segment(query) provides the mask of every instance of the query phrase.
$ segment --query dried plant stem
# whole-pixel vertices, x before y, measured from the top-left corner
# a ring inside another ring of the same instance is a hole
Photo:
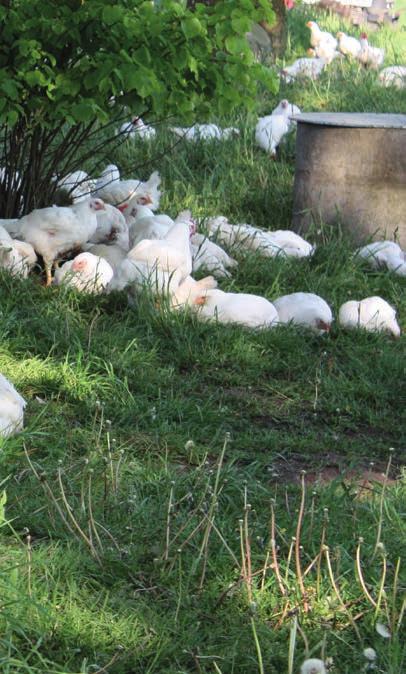
[[[396,601],[398,589],[399,575],[400,570],[401,558],[399,557],[396,564],[393,582],[392,597],[392,611],[391,630],[393,634],[395,628],[396,614]]]
[[[334,577],[334,574],[332,568],[331,563],[328,546],[324,546],[324,552],[326,559],[330,581],[343,610],[345,611],[348,616],[350,622],[358,638],[361,642],[361,637],[357,626],[353,618],[351,612],[347,608],[342,598]]]
[[[261,591],[263,591],[265,586],[266,574],[266,572],[269,566],[270,551],[268,550],[267,549],[266,555],[261,573],[262,573],[261,585],[260,587]]]
[[[100,560],[91,540],[84,532],[77,521],[73,514],[72,509],[70,505],[67,500],[62,481],[61,473],[61,469],[59,467],[57,472],[58,476],[58,481],[63,503],[64,503],[68,516],[74,528],[75,528],[79,535],[89,548],[93,556],[99,561]]]
[[[328,510],[326,507],[323,512],[323,521],[320,548],[318,556],[317,565],[317,576],[316,580],[317,596],[320,596],[321,582],[321,567],[322,559],[326,541],[326,535],[328,519]]]
[[[171,486],[169,498],[167,511],[166,530],[166,541],[164,555],[164,560],[168,560],[169,555],[170,537],[170,527],[171,517],[173,502],[174,488],[173,483]]]
[[[32,463],[24,443],[24,451],[28,462],[32,471],[42,486],[44,491],[50,498],[54,504],[63,522],[71,534],[75,535],[74,531],[68,522],[58,502],[47,482],[44,478],[40,476]]]
[[[386,556],[384,553],[382,564],[382,573],[380,585],[378,593],[375,611],[374,615],[376,619],[379,613],[382,600],[384,596],[384,589],[387,571],[387,565]]]
[[[271,547],[273,568],[278,584],[280,591],[283,596],[286,596],[286,590],[283,583],[280,571],[277,555],[276,536],[275,517],[275,513],[274,508],[272,503],[271,505]]]
[[[291,623],[289,643],[288,660],[288,674],[293,674],[294,658],[296,642],[298,621],[297,620],[297,616],[294,616]]]
[[[287,584],[290,568],[291,560],[293,555],[293,551],[296,541],[295,537],[292,537],[291,542],[289,548],[286,566],[284,582],[285,582],[285,586]]]
[[[264,670],[262,654],[261,649],[256,630],[255,622],[253,617],[251,617],[251,625],[255,644],[256,648],[258,662],[258,666],[259,674],[264,674]]]
[[[215,482],[209,508],[206,527],[204,532],[203,539],[198,557],[199,562],[203,557],[203,566],[199,585],[199,589],[202,589],[204,582],[206,572],[208,555],[208,545],[215,514],[215,510],[218,500],[220,476],[225,454],[229,439],[229,434],[226,434],[225,440],[223,446],[217,465],[217,468]]]
[[[28,594],[31,599],[32,597],[32,546],[31,544],[32,540],[31,536],[28,531],[26,538],[27,546],[27,570],[28,590]]]
[[[403,619],[404,614],[406,609],[406,597],[404,597],[399,615],[399,616],[396,627],[396,631],[399,632]]]
[[[296,573],[300,591],[303,601],[303,608],[306,614],[309,610],[309,605],[307,599],[307,595],[304,584],[300,556],[300,543],[301,529],[304,515],[305,497],[305,472],[302,470],[301,479],[301,501],[298,515],[296,531],[295,552]]]
[[[94,533],[98,544],[103,553],[103,546],[94,521],[92,506],[92,477],[93,471],[89,469],[88,492],[88,512],[89,522],[91,529]]]
[[[378,605],[369,592],[366,586],[362,571],[360,556],[361,544],[363,543],[363,539],[360,537],[356,552],[356,567],[357,575],[363,591],[366,597],[375,609]]]
[[[386,488],[388,481],[392,460],[393,449],[391,447],[387,465],[385,473],[380,497],[379,510],[379,516],[377,534],[375,546],[373,555],[371,559],[374,559],[377,553],[381,539],[382,530],[383,522],[383,516],[384,500]]]
[[[246,582],[247,586],[248,598],[249,602],[252,602],[252,573],[251,554],[251,550],[249,534],[249,530],[248,519],[251,506],[247,503],[245,507],[244,520],[244,527],[243,531],[244,535],[244,543],[246,563]]]

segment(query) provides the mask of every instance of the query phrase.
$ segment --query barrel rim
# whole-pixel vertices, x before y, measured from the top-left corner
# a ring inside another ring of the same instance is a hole
[[[364,128],[406,129],[406,114],[380,113],[363,113],[329,112],[327,113],[303,113],[290,116],[291,119],[299,123],[335,127]]]

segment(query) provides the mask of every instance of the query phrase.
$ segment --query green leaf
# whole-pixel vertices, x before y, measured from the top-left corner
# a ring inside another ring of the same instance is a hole
[[[205,35],[206,31],[202,24],[197,18],[193,17],[188,18],[181,21],[182,30],[185,36],[188,39],[196,37],[196,36]]]
[[[75,119],[80,122],[88,122],[95,117],[93,107],[90,103],[85,102],[81,102],[72,106],[72,114]]]
[[[225,39],[225,45],[227,50],[232,54],[238,54],[246,52],[249,48],[246,38],[236,36],[232,36]]]
[[[122,8],[116,5],[114,6],[107,6],[103,8],[102,17],[103,22],[107,25],[110,26],[121,21],[123,16]]]

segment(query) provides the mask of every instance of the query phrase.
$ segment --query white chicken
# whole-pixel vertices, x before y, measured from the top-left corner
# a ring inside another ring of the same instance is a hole
[[[385,87],[389,87],[393,86],[399,89],[403,89],[406,88],[406,66],[397,65],[399,66],[392,66],[385,68],[379,73],[378,78],[380,84]]]
[[[113,183],[120,181],[120,172],[117,166],[113,164],[109,164],[102,172],[100,176],[96,181],[95,192],[101,191],[104,188],[111,185]]]
[[[33,248],[29,243],[13,239],[7,231],[0,225],[0,267],[11,273],[12,275],[26,277],[37,261],[37,257]]]
[[[19,394],[9,380],[0,373],[0,437],[7,437],[16,433],[22,430],[23,426],[24,409],[26,405],[26,401]]]
[[[360,42],[358,39],[348,35],[341,31],[338,31],[336,35],[338,42],[338,49],[342,54],[356,59],[359,57],[362,47]]]
[[[223,129],[214,124],[196,124],[193,126],[188,128],[182,127],[170,127],[170,131],[181,138],[192,142],[212,140],[227,140],[233,136],[240,133],[239,129],[233,127],[225,128]]]
[[[267,152],[272,156],[276,156],[276,149],[285,135],[290,131],[290,122],[289,118],[290,112],[290,104],[286,99],[280,102],[281,109],[278,114],[272,113],[272,114],[258,119],[255,130],[255,139],[258,146]]]
[[[312,293],[297,292],[292,294],[284,295],[272,301],[278,313],[280,323],[291,323],[307,327],[321,334],[329,331],[333,320],[332,310],[324,299]]]
[[[398,276],[406,276],[406,256],[398,244],[392,241],[379,241],[367,245],[356,251],[356,255],[368,261],[368,262],[374,269],[385,268],[396,273]]]
[[[131,121],[122,124],[118,133],[128,139],[135,140],[139,139],[144,140],[150,140],[156,137],[156,130],[152,126],[146,125],[140,117],[133,117]]]
[[[174,220],[165,214],[155,214],[149,207],[142,205],[135,205],[127,215],[127,221],[129,226],[130,246],[132,247],[141,240],[146,239],[160,239],[164,237],[170,228],[174,224]]]
[[[192,267],[194,272],[202,268],[206,269],[211,272],[216,276],[221,277],[228,277],[231,275],[227,268],[233,268],[238,265],[237,261],[233,259],[219,246],[202,234],[194,233],[190,239],[192,250]]]
[[[317,23],[313,21],[309,21],[305,24],[310,30],[310,43],[313,48],[317,47],[324,43],[324,45],[330,45],[335,50],[337,47],[337,39],[330,33],[326,31],[321,31]]]
[[[395,337],[399,337],[401,331],[396,319],[396,310],[381,297],[374,296],[358,301],[348,301],[340,307],[338,318],[339,324],[346,328],[363,328],[368,331],[375,332],[389,332]]]
[[[103,258],[95,255],[90,252],[85,252],[78,255],[72,260],[65,263],[55,271],[54,283],[58,285],[64,284],[73,287],[82,292],[94,294],[100,294],[107,286],[113,277],[113,270],[109,263]]]
[[[126,219],[130,214],[132,209],[136,204],[144,205],[148,205],[152,210],[156,210],[159,206],[159,202],[161,193],[159,187],[161,180],[160,176],[158,172],[153,172],[148,180],[145,182],[133,179],[127,180],[113,181],[97,190],[97,196],[109,203],[117,207],[123,214]]]
[[[240,244],[241,247],[251,251],[257,251],[262,255],[266,257],[275,257],[279,255],[290,257],[309,257],[314,253],[315,247],[297,234],[289,230],[281,230],[269,231],[260,229],[247,224],[240,224],[234,225],[229,223],[226,218],[219,216],[208,220],[207,226],[212,235],[216,235],[218,241],[226,245],[231,245]]]
[[[61,254],[80,247],[90,239],[96,230],[97,226],[96,212],[106,209],[104,203],[101,199],[89,199],[80,202],[70,207],[59,207],[55,206],[47,208],[37,209],[17,221],[16,226],[19,236],[32,245],[35,251],[43,257],[45,268],[47,286],[52,282],[52,265]]]
[[[86,251],[107,261],[113,270],[115,275],[126,257],[128,251],[115,244],[93,244],[87,243],[84,247]]]
[[[341,56],[340,52],[335,49],[330,43],[321,42],[320,44],[313,48],[307,49],[308,55],[315,58],[322,59],[327,66],[337,57]]]
[[[360,37],[361,50],[358,56],[358,58],[366,67],[370,67],[374,69],[377,69],[383,64],[385,56],[385,50],[380,48],[371,46],[368,41],[367,34],[363,32]]]
[[[171,227],[163,239],[143,240],[130,250],[126,258],[118,270],[116,277],[110,285],[110,289],[119,290],[133,283],[140,285],[147,284],[159,292],[170,293],[174,292],[184,278],[190,275],[192,268],[192,260],[190,244],[190,224],[183,222],[178,222]]]
[[[299,107],[287,101],[288,106],[289,122],[289,130],[292,130],[296,126],[296,122],[289,117],[302,114]],[[285,103],[286,99],[282,99],[279,103],[273,110],[271,114],[274,115],[283,114],[285,107]]]
[[[324,59],[318,58],[309,58],[303,57],[298,59],[292,64],[289,66],[285,66],[281,71],[281,76],[288,84],[298,78],[309,78],[316,81],[327,64]]]
[[[96,181],[90,178],[86,172],[79,170],[74,172],[73,172],[58,180],[57,187],[64,192],[71,198],[74,204],[89,198],[91,194],[95,189],[96,185]]]
[[[177,288],[171,296],[171,308],[179,310],[186,307],[195,305],[195,300],[200,297],[201,297],[205,290],[212,289],[217,287],[217,282],[213,276],[208,276],[197,281],[190,276],[187,276]]]
[[[105,204],[105,209],[96,213],[97,221],[97,226],[96,230],[89,240],[90,243],[109,243],[116,244],[128,251],[130,246],[129,243],[129,227],[122,213],[115,207],[110,204]]]
[[[278,314],[274,305],[265,298],[255,295],[243,293],[227,293],[218,289],[208,289],[197,295],[192,293],[190,300],[192,308],[197,309],[197,317],[208,320],[214,320],[224,324],[236,324],[252,328],[270,328],[276,326],[278,319]]]

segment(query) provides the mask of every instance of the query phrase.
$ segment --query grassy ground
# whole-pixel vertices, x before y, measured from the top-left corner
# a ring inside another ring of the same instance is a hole
[[[0,461],[7,503],[0,508],[2,526],[0,580],[2,591],[0,665],[7,674],[50,672],[177,673],[297,672],[304,656],[333,658],[333,673],[365,671],[364,646],[376,648],[378,671],[395,674],[406,670],[402,633],[405,587],[405,482],[400,471],[405,443],[405,338],[395,341],[383,335],[345,333],[337,327],[321,340],[304,331],[286,328],[255,334],[239,328],[200,324],[188,315],[167,315],[142,295],[131,309],[122,294],[90,299],[61,288],[43,289],[35,279],[20,281],[0,277],[0,371],[10,378],[28,401],[25,433],[1,443]],[[253,115],[230,120],[241,128],[241,139],[220,146],[175,144],[163,128],[152,146],[128,145],[115,157],[123,171],[144,177],[159,167],[165,188],[161,209],[172,214],[188,206],[199,218],[219,213],[271,229],[289,227],[294,163],[294,139],[282,147],[279,161],[273,163],[253,145]],[[239,269],[222,288],[259,293],[269,298],[299,290],[318,292],[337,310],[344,300],[379,294],[397,307],[401,324],[406,327],[405,280],[383,272],[373,272],[352,258],[353,242],[341,231],[322,226],[309,235],[319,246],[311,261],[260,260],[252,255],[239,255]],[[406,111],[406,93],[378,88],[374,75],[347,64],[333,67],[317,84],[286,86],[274,97],[265,91],[258,103],[258,114],[268,112],[285,95],[305,110]],[[370,482],[362,489],[338,479],[329,485],[317,483],[300,488],[302,468],[316,475],[325,467],[342,471],[354,466],[381,471],[391,458],[390,474],[401,476],[395,486]],[[291,17],[291,46],[285,61],[289,62],[307,46],[301,13]],[[406,61],[404,32],[376,34],[376,43],[390,40],[397,63]],[[386,639],[376,633],[377,620],[390,628],[393,637]],[[289,647],[295,663],[289,665]]]

